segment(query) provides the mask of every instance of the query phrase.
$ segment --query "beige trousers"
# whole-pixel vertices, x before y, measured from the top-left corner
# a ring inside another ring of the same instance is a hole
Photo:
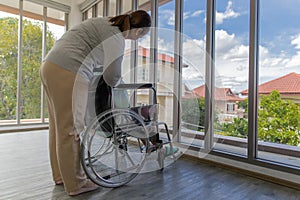
[[[45,61],[40,68],[40,76],[46,93],[49,113],[49,139],[50,161],[53,178],[55,182],[62,180],[66,191],[71,192],[78,190],[80,188],[86,183],[87,179],[80,162],[80,141],[74,137],[74,133],[76,130],[74,122],[78,121],[82,122],[77,127],[84,125],[84,116],[86,105],[85,96],[87,99],[88,89],[88,84],[81,84],[82,95],[76,94],[82,97],[83,101],[78,101],[83,105],[79,105],[75,116],[74,114],[73,90],[76,78],[76,74],[66,70],[50,62]]]

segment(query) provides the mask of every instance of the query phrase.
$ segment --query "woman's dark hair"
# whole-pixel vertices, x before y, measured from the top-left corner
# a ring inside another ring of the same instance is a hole
[[[133,28],[149,28],[151,25],[151,18],[149,14],[146,11],[142,10],[138,10],[128,14],[120,15],[110,18],[111,25],[114,26],[118,26],[121,32],[127,31]]]

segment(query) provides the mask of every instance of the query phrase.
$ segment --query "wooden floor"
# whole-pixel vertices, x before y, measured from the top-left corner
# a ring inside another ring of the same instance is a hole
[[[51,180],[47,145],[47,130],[39,131],[16,133],[0,134],[0,199],[7,200],[30,199],[34,200],[39,199],[43,200],[52,199],[81,199],[87,200],[91,199],[116,200],[124,199],[129,200],[145,200],[150,199],[167,200],[221,200],[219,199],[230,200],[239,199],[244,200],[248,199],[259,200],[272,200],[276,199],[285,200],[293,200],[300,199],[300,191],[292,189],[236,173],[206,164],[201,163],[196,160],[186,157],[182,157],[170,166],[166,167],[163,172],[157,171],[139,175],[129,184],[118,189],[100,188],[95,191],[77,196],[72,198],[65,193],[63,186],[55,186]]]

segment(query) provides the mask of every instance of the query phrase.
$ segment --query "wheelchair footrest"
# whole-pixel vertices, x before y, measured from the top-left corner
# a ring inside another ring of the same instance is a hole
[[[167,146],[165,147],[166,151],[165,157],[175,154],[179,151],[179,148],[175,147],[172,148],[173,150],[173,152],[172,152],[171,147]]]

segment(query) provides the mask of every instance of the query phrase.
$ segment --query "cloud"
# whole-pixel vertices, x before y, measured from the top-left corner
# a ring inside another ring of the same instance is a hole
[[[204,10],[198,10],[194,12],[191,14],[191,17],[197,17],[201,15],[202,13],[206,13],[205,12]]]
[[[160,22],[166,22],[168,25],[173,26],[175,23],[175,14],[174,10],[162,10],[158,13],[160,14],[160,18],[161,18]]]
[[[232,18],[236,18],[236,17],[240,16],[240,13],[235,12],[233,9],[233,5],[232,1],[228,1],[228,3],[226,9],[224,13],[220,12],[216,12],[216,24],[221,24],[225,21],[224,20]]]
[[[175,12],[176,11],[167,9],[168,10],[162,10],[159,12],[161,20],[159,21],[163,22],[166,22],[167,25],[174,26],[175,24]],[[198,11],[190,12],[184,12],[183,15],[183,20],[189,19],[190,18],[197,17],[203,13],[205,13],[205,11],[203,10],[196,10]]]
[[[216,30],[216,34],[215,32],[216,38],[216,42],[215,42],[218,55],[219,56],[225,56],[226,53],[236,46],[239,42],[237,38],[236,39],[235,34],[229,34],[224,30]]]
[[[298,35],[292,39],[291,44],[295,46],[296,49],[300,49],[300,34]]]

